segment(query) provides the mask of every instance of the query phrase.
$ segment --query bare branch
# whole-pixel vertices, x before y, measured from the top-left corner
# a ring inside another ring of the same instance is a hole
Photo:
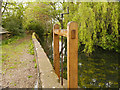
[[[3,16],[4,11],[5,13],[6,7],[8,3],[6,1],[3,12],[2,13]]]

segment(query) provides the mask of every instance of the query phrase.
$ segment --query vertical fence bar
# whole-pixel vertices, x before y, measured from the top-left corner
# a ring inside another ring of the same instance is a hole
[[[78,88],[78,26],[76,22],[69,22],[67,25],[67,84],[68,86],[66,87],[71,88]]]
[[[59,25],[57,24],[56,23],[53,27],[53,43],[54,43],[53,47],[54,45],[53,49],[53,53],[54,57],[53,55],[54,61],[53,61],[55,73],[58,75],[58,76],[60,80],[60,61],[59,48],[59,35],[55,34],[54,31],[55,29],[59,29]]]

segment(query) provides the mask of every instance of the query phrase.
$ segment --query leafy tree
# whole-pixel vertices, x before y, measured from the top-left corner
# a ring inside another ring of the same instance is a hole
[[[24,20],[23,24],[25,29],[29,30],[33,30],[37,32],[39,35],[39,36],[43,34],[43,32],[46,32],[47,34],[48,30],[51,30],[52,26],[51,23],[52,25],[51,21],[52,23],[50,16],[47,14],[45,13],[48,12],[49,8],[48,5],[47,5],[43,3],[36,2],[32,2],[27,4],[29,5],[26,7]]]
[[[3,6],[5,3],[4,9],[2,15],[3,13],[2,18],[2,26],[7,30],[10,32],[11,32],[12,35],[20,35],[25,32],[24,31],[22,24],[23,18],[24,16],[23,11],[24,13],[24,8],[22,3],[10,2],[3,2]]]
[[[95,49],[94,50],[95,46],[99,46],[103,48],[103,49],[110,50],[114,50],[118,52],[120,52],[119,45],[120,47],[120,42],[119,40],[120,36],[119,32],[120,30],[118,26],[119,22],[120,22],[119,17],[119,3],[117,2],[83,2],[78,2],[76,3],[70,2],[63,5],[66,6],[64,7],[69,6],[70,10],[70,12],[69,16],[65,16],[64,21],[65,26],[68,22],[69,21],[76,21],[78,23],[79,29],[79,46],[83,45],[81,44],[85,45],[84,50],[84,52],[88,53],[92,53]]]

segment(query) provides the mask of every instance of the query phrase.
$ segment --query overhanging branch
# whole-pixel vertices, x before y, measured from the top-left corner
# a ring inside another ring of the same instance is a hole
[[[2,14],[3,16],[4,11],[5,13],[6,7],[8,3],[6,1],[5,6],[3,6],[4,8]]]

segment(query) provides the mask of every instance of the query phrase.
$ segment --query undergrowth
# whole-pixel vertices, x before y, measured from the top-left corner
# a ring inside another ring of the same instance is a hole
[[[4,40],[2,40],[2,44],[0,44],[0,47],[2,45],[13,44],[11,43],[16,43],[18,39],[19,40],[21,38],[25,37],[25,34],[24,34],[20,36],[14,36],[8,39]]]
[[[34,46],[32,42],[31,42],[29,46],[29,53],[32,55],[34,55]]]

